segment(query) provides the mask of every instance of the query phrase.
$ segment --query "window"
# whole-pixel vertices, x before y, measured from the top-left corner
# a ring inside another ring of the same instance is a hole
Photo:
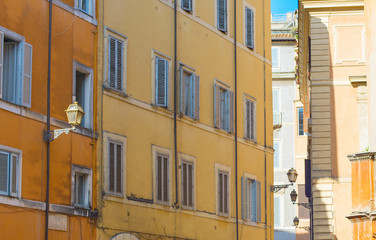
[[[233,132],[234,116],[234,100],[233,93],[227,88],[218,84],[219,83],[215,83],[214,86],[214,125],[216,128],[220,128],[231,133]]]
[[[24,41],[24,37],[21,36],[6,29],[0,27],[0,98],[11,103],[31,108],[31,97],[32,75],[32,46]]]
[[[0,195],[6,195],[10,196],[17,197],[19,196],[20,182],[20,154],[18,153],[11,152],[0,150]]]
[[[274,141],[273,143],[274,151],[275,149],[274,154],[274,168],[281,168],[280,153],[280,142],[278,141]]]
[[[199,119],[199,76],[187,70],[181,66],[180,67],[180,113],[182,114],[190,117],[197,120]]]
[[[192,162],[184,161],[183,159],[181,166],[181,174],[182,180],[181,178],[182,184],[182,205],[183,207],[192,208],[194,207],[194,165]]]
[[[297,202],[300,203],[308,203],[308,199],[305,194],[305,184],[298,184],[298,197]],[[298,205],[298,210],[299,218],[302,219],[309,219],[310,217],[309,209],[301,205],[299,207]]]
[[[218,173],[218,213],[224,215],[229,215],[229,176],[228,172],[220,171]]]
[[[109,139],[108,142],[109,151],[108,160],[108,192],[113,195],[117,195],[122,196],[123,192],[123,159],[123,144],[121,143],[116,142]]]
[[[242,219],[247,220],[255,222],[261,222],[261,186],[260,182],[252,179],[248,177],[242,177]]]
[[[181,8],[186,11],[188,12],[192,12],[192,0],[181,0]]]
[[[109,35],[108,38],[108,68],[107,72],[108,76],[108,80],[107,84],[109,88],[117,91],[125,93],[125,85],[124,62],[124,49],[125,41],[114,37]]]
[[[283,211],[283,205],[282,200],[283,202],[282,196],[274,196],[274,226],[275,228],[279,228],[283,227],[282,221]]]
[[[217,2],[217,29],[225,33],[227,32],[227,0],[216,0]]]
[[[272,68],[280,68],[280,48],[278,47],[272,47]]]
[[[94,15],[95,3],[94,4],[93,0],[75,0],[76,2],[75,6],[81,11],[85,12],[85,13],[90,15]]]
[[[245,138],[251,140],[256,141],[256,101],[251,99],[246,98],[245,103]]]
[[[300,107],[298,109],[298,134],[299,136],[303,136],[304,134],[303,118],[303,109],[304,108]]]
[[[169,68],[168,64],[168,60],[164,59],[160,57],[156,56],[155,59],[155,103],[157,106],[168,107],[168,68]]]
[[[72,165],[72,203],[75,207],[86,208],[90,208],[91,206],[91,190],[92,174],[92,170],[88,168],[76,165]]]
[[[279,89],[274,88],[272,91],[273,101],[273,124],[275,125],[282,124],[282,115],[280,111],[280,98]]]
[[[246,46],[251,49],[254,49],[254,11],[251,9],[246,7],[245,12],[246,25],[245,23],[246,31],[246,35],[245,33],[246,41]]]
[[[169,160],[168,156],[157,153],[156,158],[156,190],[157,190],[156,194],[156,198],[158,202],[165,203],[169,203],[169,183],[168,185],[169,179]]]
[[[81,125],[86,128],[92,128],[92,116],[93,106],[92,102],[93,90],[92,82],[93,70],[90,68],[75,61],[74,60],[73,67],[74,71],[73,86],[73,101],[77,101],[82,108],[85,113],[82,120]]]

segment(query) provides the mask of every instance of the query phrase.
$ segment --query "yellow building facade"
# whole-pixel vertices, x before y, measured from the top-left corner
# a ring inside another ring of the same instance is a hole
[[[134,1],[130,0],[99,0],[98,5],[98,117],[99,135],[97,157],[98,224],[97,239],[227,239],[273,239],[273,201],[270,187],[273,182],[273,161],[272,90],[270,52],[271,48],[270,31],[270,1],[251,0],[185,1],[157,0]]]

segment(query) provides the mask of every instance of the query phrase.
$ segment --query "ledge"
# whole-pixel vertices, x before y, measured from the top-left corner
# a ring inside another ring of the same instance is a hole
[[[351,154],[347,155],[347,156],[351,162],[354,161],[371,160],[373,160],[374,162],[375,158],[376,152],[361,152],[359,153]]]
[[[374,220],[372,219],[376,218],[376,211],[372,211],[360,212],[354,211],[356,212],[352,212],[350,215],[344,216],[352,222],[359,222],[359,220],[367,221],[368,220]]]

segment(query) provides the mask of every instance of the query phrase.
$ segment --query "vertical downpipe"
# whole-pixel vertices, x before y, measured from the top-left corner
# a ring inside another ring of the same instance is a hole
[[[269,226],[268,225],[267,204],[267,193],[268,189],[267,184],[267,160],[266,151],[267,147],[266,134],[266,65],[265,60],[266,62],[265,43],[265,4],[263,0],[263,9],[262,7],[263,12],[263,60],[264,58],[263,65],[263,74],[264,94],[263,93],[264,100],[264,182],[265,180],[264,189],[264,198],[265,204],[264,202],[265,210],[265,227],[266,225],[265,232],[265,240],[267,240],[268,238],[268,230]],[[271,230],[269,234],[272,234]],[[272,239],[271,235],[270,239]]]
[[[178,171],[178,161],[177,156],[178,158],[177,149],[177,0],[175,0],[174,3],[174,148],[175,168],[175,201],[174,206],[177,207],[178,205],[178,175],[177,177]]]
[[[52,0],[50,0],[49,3],[49,29],[48,50],[48,66],[47,87],[47,133],[49,133],[50,129],[50,93],[51,71],[51,55],[52,25]],[[46,186],[46,199],[45,220],[45,240],[48,240],[49,210],[49,195],[50,173],[50,143],[51,142],[47,141],[47,160]]]
[[[239,230],[238,209],[238,153],[237,138],[238,136],[237,131],[238,131],[237,124],[237,33],[236,8],[236,1],[238,0],[234,0],[234,71],[235,87],[235,91],[234,95],[235,101],[234,108],[235,106],[235,120],[234,118],[235,124],[234,134],[235,152],[235,195],[236,201],[235,199],[236,211],[236,239],[238,240],[239,238]]]

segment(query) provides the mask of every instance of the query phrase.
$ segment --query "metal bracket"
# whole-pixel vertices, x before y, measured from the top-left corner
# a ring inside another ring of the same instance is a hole
[[[291,184],[277,185],[271,185],[270,191],[274,193],[276,193],[280,191],[281,190],[293,185],[292,182]]]
[[[308,233],[310,231],[310,227],[308,226],[304,227],[297,227],[297,228],[306,230]]]
[[[52,142],[53,140],[57,138],[63,133],[67,134],[71,131],[75,131],[76,129],[76,127],[71,127],[73,128],[58,129],[56,130],[44,131],[43,137],[44,141],[48,142]]]
[[[298,205],[298,206],[302,206],[308,209],[311,209],[312,205],[309,203],[294,203]]]

